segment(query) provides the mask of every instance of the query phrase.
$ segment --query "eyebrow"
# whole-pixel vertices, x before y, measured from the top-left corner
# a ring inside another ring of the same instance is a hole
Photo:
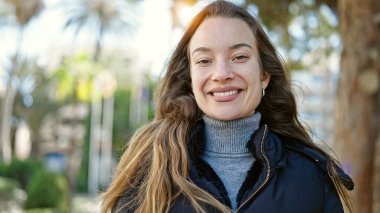
[[[197,52],[211,52],[211,49],[209,48],[203,47],[199,47],[197,48],[193,51],[191,55],[193,55]]]
[[[252,46],[246,43],[240,43],[236,44],[230,47],[230,50],[233,50],[238,49],[244,47],[248,47],[249,49],[253,49]]]
[[[237,43],[239,44],[235,44],[228,48],[231,50],[235,50],[243,47],[248,47],[249,49],[253,49],[252,46],[246,43]],[[199,47],[197,48],[193,51],[191,55],[193,55],[197,52],[211,52],[211,49],[206,47]]]

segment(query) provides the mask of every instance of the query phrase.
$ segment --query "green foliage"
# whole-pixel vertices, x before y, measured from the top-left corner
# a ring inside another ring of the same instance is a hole
[[[57,209],[61,212],[68,212],[69,196],[69,189],[68,184],[65,178],[61,175],[47,171],[41,171],[34,175],[30,183],[27,188],[27,200],[25,204],[25,209],[42,208],[52,208]]]
[[[103,69],[99,64],[95,63],[87,53],[82,52],[76,55],[66,58],[62,64],[57,68],[51,77],[52,81],[55,82],[53,86],[56,92],[54,97],[59,101],[72,100],[77,101],[81,101],[85,102],[90,100],[91,96],[92,86],[93,77]]]
[[[127,86],[125,86],[120,89],[116,90],[114,94],[115,101],[114,110],[113,131],[113,135],[112,150],[116,150],[114,154],[119,158],[125,149],[123,149],[136,129],[130,125],[130,111],[131,89]],[[86,134],[85,142],[83,148],[83,152],[81,166],[77,180],[77,190],[80,192],[87,192],[88,171],[89,151],[89,134]],[[155,81],[149,79],[149,86],[148,84],[149,93],[152,94],[154,89],[156,85]],[[150,104],[149,111],[149,119],[152,119],[154,115],[153,104]],[[89,132],[90,124],[90,119],[86,119],[86,128]]]
[[[35,208],[33,209],[28,209],[24,212],[27,213],[59,213],[63,211],[53,209],[51,208]]]
[[[149,98],[148,115],[148,120],[152,120],[154,117],[155,113],[154,98],[154,93],[156,89],[157,85],[157,81],[151,78],[149,78],[149,82],[148,87],[150,96]]]
[[[126,88],[122,90],[117,90],[114,95],[115,99],[114,111],[113,132],[113,150],[116,150],[118,157],[122,152],[122,147],[124,147],[131,136],[134,130],[131,126],[129,120],[130,120],[129,111],[130,113],[130,108],[131,90]]]
[[[124,148],[131,137],[138,127],[133,126],[130,121],[130,114],[131,102],[131,92],[132,92],[130,88],[125,87],[125,88],[117,90],[114,95],[115,99],[114,117],[113,130],[113,146],[112,150],[115,150],[117,157],[120,157],[124,150]],[[157,82],[148,76],[147,81],[146,89],[148,90],[147,93],[149,95],[148,100],[148,116],[148,120],[152,120],[154,117],[154,108],[153,97],[154,91],[157,85]]]
[[[247,0],[242,6],[246,7],[252,12],[259,16],[260,20],[265,26],[275,46],[279,47],[280,51],[287,60],[291,70],[301,70],[311,65],[302,64],[302,60],[305,55],[311,52],[319,52],[326,56],[339,50],[339,36],[337,26],[338,20],[336,12],[337,0],[288,0],[284,1],[272,0]],[[314,57],[317,59],[313,63],[318,65],[318,58],[325,58],[323,57]]]
[[[19,186],[18,182],[15,180],[10,178],[0,177],[0,202],[4,200],[13,199],[17,198],[16,197],[16,192]]]
[[[10,178],[0,177],[0,193],[9,191],[8,192],[12,191],[20,185],[14,180]]]
[[[9,165],[3,164],[5,163],[0,163],[0,176],[7,177],[11,178],[17,181],[22,189],[26,189],[27,186],[32,176],[43,169],[43,166],[41,161],[32,159],[28,160],[21,160],[13,159]]]
[[[43,121],[47,115],[52,114],[58,110],[61,104],[56,102],[49,97],[49,95],[52,91],[50,88],[51,80],[47,78],[46,74],[41,72],[41,73],[34,75],[37,83],[34,89],[30,94],[24,95],[17,95],[15,100],[14,107],[14,116],[21,120],[25,121],[28,125],[30,129],[33,134],[31,134],[32,145],[38,150],[38,147],[41,143],[41,134],[38,134],[42,125],[43,125]],[[31,105],[27,105],[24,101],[25,97],[31,97],[32,101]]]
[[[87,133],[84,140],[82,156],[80,170],[79,168],[78,176],[76,179],[76,183],[77,191],[80,192],[84,193],[88,192],[88,179],[89,159],[89,149],[90,133],[89,135],[90,127],[90,117],[87,117],[86,121],[85,119],[85,124]]]

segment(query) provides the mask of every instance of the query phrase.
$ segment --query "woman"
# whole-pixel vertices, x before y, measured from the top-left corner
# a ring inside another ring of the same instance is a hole
[[[114,179],[104,197],[102,212],[139,212],[144,213],[183,212],[344,212],[339,196],[348,204],[347,189],[353,189],[353,182],[334,162],[333,158],[314,144],[297,117],[296,104],[285,71],[285,66],[260,25],[247,11],[226,1],[215,1],[203,9],[193,20],[182,37],[169,62],[168,68],[157,96],[157,104],[156,115],[153,121],[138,131],[133,137],[118,166]]]

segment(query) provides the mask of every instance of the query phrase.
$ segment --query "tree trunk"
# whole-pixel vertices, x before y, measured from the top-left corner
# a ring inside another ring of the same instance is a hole
[[[17,75],[17,70],[19,69],[20,57],[20,53],[22,48],[25,26],[26,25],[19,25],[19,32],[17,36],[16,45],[16,51],[14,56],[11,61],[12,61],[12,66],[9,71],[9,78],[7,84],[6,91],[2,108],[1,116],[0,131],[0,141],[2,153],[2,160],[6,163],[10,163],[12,157],[11,138],[12,123],[13,109],[15,97],[17,93],[17,88],[14,87],[12,82]]]
[[[7,84],[6,93],[5,92],[4,102],[2,108],[1,122],[0,129],[0,137],[2,156],[2,160],[6,163],[10,163],[12,155],[11,144],[11,138],[12,118],[14,101],[16,94],[16,90],[12,85],[12,79],[10,79]]]
[[[374,165],[375,165],[374,169],[375,173],[374,178],[374,183],[373,206],[373,212],[380,212],[380,138],[378,138],[378,139],[376,142],[375,152]]]
[[[91,118],[90,131],[89,163],[88,180],[88,192],[91,194],[95,194],[98,192],[99,180],[99,176],[100,154],[100,147],[101,139],[100,141],[101,133],[101,123],[102,107],[102,103],[97,95],[96,90],[92,90],[91,107],[91,115],[90,120]]]
[[[355,182],[354,197],[354,212],[368,213],[372,212],[373,194],[374,158],[375,142],[379,136],[380,128],[379,122],[380,118],[379,107],[380,96],[379,89],[380,67],[380,2],[377,0],[364,0],[360,1],[354,0],[339,0],[338,4],[338,8],[340,19],[340,31],[342,38],[343,50],[341,60],[341,70],[337,94],[337,99],[335,113],[335,148],[344,168],[353,178]]]

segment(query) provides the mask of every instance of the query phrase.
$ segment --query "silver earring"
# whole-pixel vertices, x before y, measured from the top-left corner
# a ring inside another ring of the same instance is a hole
[[[262,97],[266,96],[265,95],[265,89],[263,87],[262,92]]]

